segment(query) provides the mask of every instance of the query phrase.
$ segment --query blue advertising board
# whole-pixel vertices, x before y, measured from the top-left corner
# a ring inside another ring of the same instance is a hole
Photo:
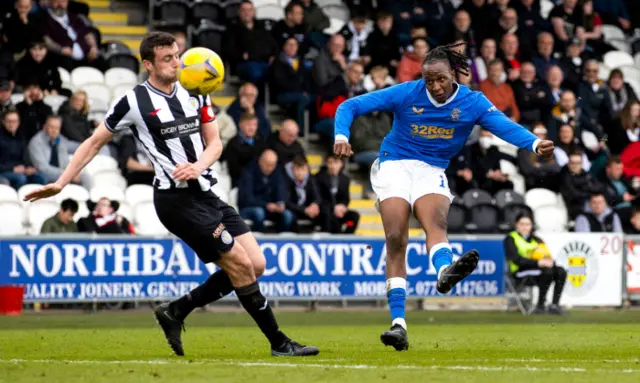
[[[25,302],[52,302],[160,300],[181,296],[195,287],[217,269],[213,264],[202,264],[193,251],[180,240],[169,238],[117,237],[38,237],[40,238],[0,239],[0,285],[25,285]],[[266,297],[286,299],[373,299],[386,296],[385,269],[386,250],[382,238],[336,236],[324,237],[277,237],[259,237],[258,241],[267,261],[265,273],[260,279],[261,288]],[[474,296],[503,296],[504,253],[501,239],[451,239],[454,258],[474,248],[480,252],[481,260],[476,271],[456,287],[449,295]],[[436,273],[426,249],[425,240],[410,240],[407,252],[408,295],[414,298],[436,296]]]

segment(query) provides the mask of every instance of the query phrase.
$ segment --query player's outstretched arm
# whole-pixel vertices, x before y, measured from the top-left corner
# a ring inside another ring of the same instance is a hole
[[[41,199],[50,197],[57,194],[80,173],[85,166],[95,157],[102,147],[110,141],[114,135],[110,130],[106,128],[104,121],[98,127],[90,137],[79,146],[68,165],[56,182],[49,184],[26,195],[23,200],[32,202]]]
[[[484,95],[480,95],[479,99],[474,106],[478,114],[477,123],[494,134],[507,142],[519,147],[533,152],[544,157],[548,157],[553,155],[554,145],[552,141],[539,139],[527,129],[511,120],[494,106]]]
[[[219,135],[220,134],[216,120],[201,124],[201,130],[205,144],[205,148],[198,161],[192,164],[191,163],[177,164],[175,169],[172,175],[174,179],[181,181],[185,181],[198,178],[204,170],[208,169],[216,161],[220,158],[223,150],[223,146]]]

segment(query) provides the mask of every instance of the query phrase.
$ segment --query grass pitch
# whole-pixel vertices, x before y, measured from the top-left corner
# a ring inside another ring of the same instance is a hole
[[[289,335],[302,343],[317,345],[321,350],[320,356],[307,358],[274,358],[270,356],[268,344],[245,313],[195,313],[187,319],[187,332],[183,334],[186,357],[170,356],[170,350],[150,311],[129,312],[44,314],[29,314],[18,317],[0,317],[0,382],[92,382],[124,383],[171,382],[184,383],[207,382],[297,383],[326,382],[492,382],[640,382],[640,312],[572,312],[566,317],[523,317],[516,313],[464,312],[413,312],[408,314],[410,348],[409,352],[398,352],[381,344],[378,335],[389,326],[389,318],[386,312],[316,313],[277,313],[282,328]]]

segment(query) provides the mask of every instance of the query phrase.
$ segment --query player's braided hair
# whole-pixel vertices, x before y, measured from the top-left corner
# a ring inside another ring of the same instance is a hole
[[[453,44],[437,46],[428,53],[422,65],[436,62],[437,61],[446,61],[452,70],[457,74],[461,74],[468,77],[470,73],[469,58],[464,53],[460,53],[454,49],[467,43],[462,41]]]

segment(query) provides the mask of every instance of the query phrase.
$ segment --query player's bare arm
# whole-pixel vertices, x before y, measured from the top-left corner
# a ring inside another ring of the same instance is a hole
[[[105,124],[103,121],[90,137],[79,146],[65,170],[56,182],[47,185],[28,194],[24,198],[25,201],[33,202],[37,200],[54,196],[60,192],[66,185],[76,178],[88,163],[97,155],[101,148],[111,140],[114,134],[106,128]]]
[[[202,124],[201,129],[205,144],[205,149],[196,163],[187,163],[177,164],[172,176],[175,179],[179,181],[184,181],[196,179],[201,175],[203,171],[213,165],[213,163],[219,159],[222,153],[223,147],[220,139],[218,126],[216,120]]]

